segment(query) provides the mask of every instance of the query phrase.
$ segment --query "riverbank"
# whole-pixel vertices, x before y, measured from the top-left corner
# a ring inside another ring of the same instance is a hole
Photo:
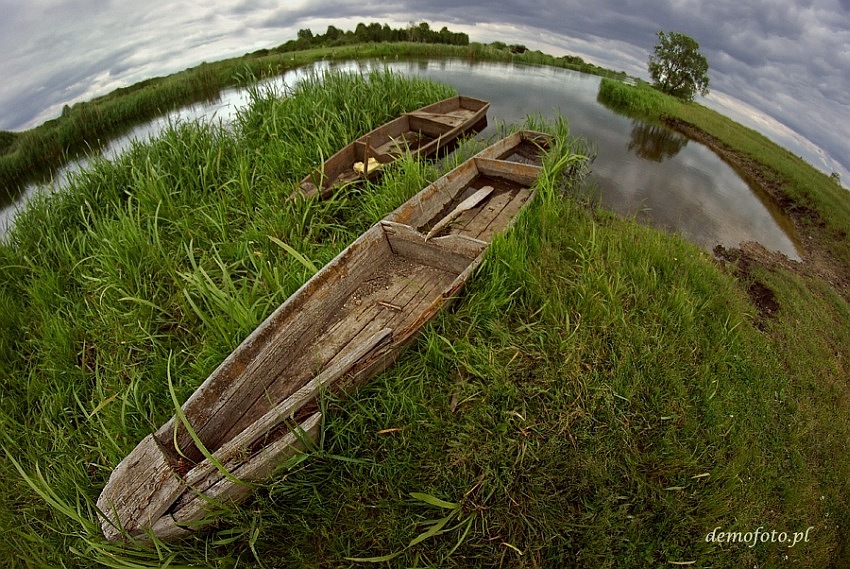
[[[803,250],[804,265],[784,263],[786,268],[815,274],[830,283],[847,298],[850,287],[850,239],[847,232],[850,227],[850,201],[847,190],[831,178],[757,132],[745,127],[718,113],[696,103],[690,103],[666,96],[641,82],[634,86],[603,78],[599,94],[600,102],[619,112],[664,124],[709,147],[733,168],[749,184],[764,195],[768,196],[793,223]],[[765,265],[783,261],[767,251],[759,252],[757,246],[750,245],[745,248]]]
[[[288,71],[322,60],[337,61],[362,59],[435,58],[460,58],[472,61],[489,61],[547,65],[610,77],[625,77],[625,74],[612,71],[590,64],[575,56],[554,57],[537,51],[518,52],[502,44],[487,45],[474,42],[463,46],[414,42],[390,42],[386,43],[368,43],[292,51],[283,43],[279,48],[260,50],[240,57],[202,64],[168,76],[152,78],[92,100],[65,107],[61,116],[24,132],[0,131],[0,203],[16,196],[27,183],[48,181],[55,170],[72,159],[97,149],[110,139],[121,135],[134,125],[162,115],[168,111],[197,102],[214,100],[220,91],[229,87],[245,87],[267,77],[279,76]]]
[[[485,262],[453,309],[440,315],[393,368],[346,400],[324,399],[326,421],[317,447],[287,465],[245,505],[230,509],[203,531],[183,542],[146,549],[115,547],[101,538],[93,503],[111,470],[136,443],[174,413],[167,378],[181,402],[260,321],[309,277],[311,268],[275,243],[283,242],[316,266],[323,265],[372,223],[482,144],[469,141],[441,166],[404,160],[378,183],[321,203],[283,201],[305,173],[335,149],[390,117],[448,95],[448,88],[379,73],[368,80],[347,76],[306,83],[286,100],[258,90],[231,132],[196,124],[181,125],[113,162],[97,162],[60,195],[41,198],[25,213],[0,251],[0,378],[0,427],[4,431],[0,468],[6,484],[0,490],[0,555],[22,566],[182,567],[363,566],[353,559],[388,559],[406,566],[522,567],[667,565],[776,566],[789,561],[803,567],[842,566],[848,559],[850,473],[847,347],[850,343],[850,314],[845,298],[820,277],[753,263],[737,276],[693,244],[603,211],[580,196],[585,167],[566,180],[560,175],[564,157],[587,155],[585,144],[570,137],[565,124],[546,125],[557,134],[559,148],[546,163],[537,201],[508,235],[494,243]],[[719,526],[728,532],[809,532],[800,543],[720,543],[705,538]],[[756,282],[773,293],[777,308],[767,313],[752,303],[748,291]]]

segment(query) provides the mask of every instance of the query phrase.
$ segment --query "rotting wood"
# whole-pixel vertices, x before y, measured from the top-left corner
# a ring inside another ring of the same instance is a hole
[[[259,481],[316,435],[321,417],[315,400],[320,389],[343,393],[389,367],[427,321],[451,301],[481,263],[491,236],[512,225],[519,210],[535,196],[530,184],[522,184],[539,168],[492,159],[482,153],[427,187],[365,233],[300,288],[239,345],[184,404],[182,412],[214,459],[207,458],[194,445],[180,421],[173,418],[154,434],[147,437],[116,467],[98,501],[104,535],[115,541],[128,534],[144,540],[150,530],[161,539],[173,539],[204,525],[217,503],[244,499],[254,488],[236,481]],[[469,209],[460,206],[483,185],[493,186],[491,193]],[[479,236],[469,235],[463,227],[475,222]],[[437,228],[428,240],[422,232],[424,227]],[[180,461],[173,442],[190,460]],[[512,137],[517,142],[528,141],[522,135]],[[502,142],[500,150],[511,151]]]
[[[453,211],[437,222],[425,236],[426,241],[455,219],[463,212],[471,209],[476,206],[493,192],[494,188],[491,186],[486,186],[481,188],[458,205]]]
[[[374,228],[361,236],[335,259],[314,279],[309,280],[285,302],[227,358],[193,394],[184,406],[186,417],[199,418],[190,422],[210,450],[218,449],[220,442],[241,431],[250,421],[249,412],[259,416],[271,407],[264,402],[263,393],[273,384],[280,386],[280,369],[286,369],[292,360],[304,351],[304,347],[373,268],[375,256],[383,248],[389,254],[389,248],[379,228]],[[174,423],[172,419],[157,432],[157,438],[169,447],[174,439]],[[179,425],[176,441],[185,454],[194,447],[191,436]],[[303,369],[301,375],[292,378],[290,392],[294,391],[311,370]],[[221,412],[226,409],[241,410],[243,419]],[[190,456],[195,460],[200,460],[200,453],[196,451]],[[284,388],[283,396],[289,395]]]
[[[487,225],[478,235],[479,239],[489,242],[497,231],[501,231],[504,226],[501,222],[504,219],[513,220],[525,204],[530,200],[534,193],[530,188],[522,188],[515,193],[513,197],[500,212],[498,216],[493,218]]]
[[[382,168],[372,168],[367,160],[363,160],[364,172],[360,173],[354,172],[354,163],[360,160],[366,143],[367,153],[383,164],[391,163],[408,150],[418,157],[428,157],[455,141],[464,133],[483,128],[489,106],[488,101],[462,96],[454,96],[412,112],[406,113],[378,127],[339,150],[303,179],[298,187],[290,194],[289,199],[319,197],[324,199],[330,196],[336,189],[359,179],[373,179],[380,174]]]
[[[105,516],[102,529],[106,538],[113,541],[121,539],[123,528],[150,527],[164,514],[184,489],[182,482],[173,468],[168,456],[152,435],[147,435],[110,475],[109,482],[97,501],[97,507]],[[136,476],[136,469],[144,470],[144,476]]]
[[[232,484],[221,472],[215,471],[203,486],[199,485],[184,494],[184,499],[178,503],[155,523],[150,531],[164,542],[187,536],[204,525],[203,520],[218,506],[237,503],[250,495],[251,486]],[[249,482],[258,482],[268,477],[276,467],[291,457],[304,450],[304,443],[308,441],[312,444],[318,439],[322,416],[318,411],[306,419],[299,427],[299,432],[292,432],[265,447],[248,462],[234,468],[233,475],[242,480]],[[147,535],[140,535],[141,541],[147,541]]]
[[[318,392],[346,373],[357,361],[370,351],[391,337],[392,329],[385,328],[344,355],[344,357],[305,384],[279,404],[254,421],[249,427],[239,433],[220,447],[213,455],[219,463],[226,464],[254,443],[256,439],[290,417],[308,401],[314,398]],[[210,460],[206,459],[186,474],[185,481],[191,488],[216,467]]]
[[[490,223],[499,218],[501,213],[511,200],[517,191],[510,190],[501,192],[492,198],[471,216],[465,225],[460,226],[459,230],[460,234],[480,239],[482,233]]]
[[[467,251],[452,250],[445,241],[436,243],[425,241],[423,235],[415,230],[403,231],[397,226],[384,226],[384,230],[395,254],[403,256],[422,264],[442,270],[456,273],[462,270],[469,262],[474,255],[469,255]]]

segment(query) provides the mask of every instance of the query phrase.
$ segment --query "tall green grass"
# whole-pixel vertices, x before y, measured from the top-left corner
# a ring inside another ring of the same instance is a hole
[[[289,70],[323,60],[345,60],[370,58],[389,59],[427,57],[516,62],[523,64],[563,67],[593,74],[623,78],[624,74],[608,70],[586,63],[575,57],[555,57],[538,52],[514,53],[496,46],[475,43],[465,46],[411,42],[370,43],[281,52],[262,50],[239,57],[199,65],[169,76],[152,78],[114,91],[91,101],[66,106],[61,116],[21,133],[0,131],[0,202],[13,198],[27,183],[47,180],[53,171],[71,159],[98,149],[110,139],[120,135],[134,125],[162,115],[169,110],[200,101],[215,100],[223,88],[235,86],[249,86],[261,78],[279,75]]]
[[[184,541],[145,549],[107,544],[99,534],[93,503],[112,469],[138,441],[174,413],[167,378],[182,401],[257,323],[322,265],[387,212],[483,145],[472,141],[436,166],[407,159],[387,171],[381,181],[323,202],[285,199],[317,159],[396,112],[448,96],[447,88],[380,73],[367,78],[337,75],[309,81],[286,97],[258,89],[232,132],[193,123],[176,125],[154,142],[137,145],[114,163],[100,161],[74,178],[67,192],[33,202],[0,250],[0,382],[1,473],[6,482],[0,490],[0,554],[14,566],[137,567],[358,567],[386,562],[391,566],[525,567],[778,566],[787,561],[814,568],[838,561],[846,518],[846,453],[837,437],[821,453],[803,447],[842,419],[837,412],[821,418],[817,401],[801,387],[815,388],[826,367],[807,357],[791,369],[739,284],[696,246],[595,208],[579,192],[589,166],[587,144],[570,136],[566,123],[531,126],[552,130],[558,142],[546,160],[537,198],[508,234],[496,238],[484,263],[451,310],[442,312],[391,370],[346,399],[323,398],[326,419],[318,446],[280,471],[248,503],[225,512],[217,523]],[[729,531],[814,529],[811,541],[791,549],[775,544],[710,544],[704,536],[718,525]],[[840,402],[842,368],[837,363],[830,388]],[[814,368],[803,387],[793,377],[807,363]],[[834,298],[829,312],[837,323],[847,318]],[[796,350],[790,331],[783,349]],[[845,338],[835,330],[829,342]],[[794,317],[805,314],[805,299]]]
[[[254,107],[241,116],[234,133],[213,126],[191,123],[174,125],[152,144],[138,144],[114,162],[100,161],[74,176],[66,192],[38,198],[23,212],[0,250],[0,301],[6,309],[0,339],[2,455],[0,467],[8,484],[1,494],[5,556],[39,565],[83,564],[94,546],[95,559],[105,563],[111,556],[98,540],[92,501],[112,468],[144,435],[174,413],[164,381],[169,360],[178,398],[184,399],[249,332],[309,276],[304,266],[277,243],[284,243],[321,266],[375,221],[344,201],[313,203],[285,200],[300,179],[325,154],[402,112],[453,94],[448,87],[378,72],[367,77],[336,74],[310,79],[284,99],[256,90]],[[311,117],[309,124],[291,123],[292,117]],[[270,123],[256,121],[259,108]],[[46,504],[37,492],[54,496]]]
[[[627,84],[613,79],[602,79],[597,96],[599,102],[611,109],[632,116],[643,118],[657,118],[664,113],[670,113],[677,109],[681,102],[677,99],[653,88],[643,82],[636,86]]]

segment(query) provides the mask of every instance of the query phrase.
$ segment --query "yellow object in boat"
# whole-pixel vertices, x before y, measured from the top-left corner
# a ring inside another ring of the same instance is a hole
[[[368,160],[368,171],[370,172],[380,167],[381,163],[371,156]],[[354,162],[353,168],[356,172],[360,173],[364,173],[364,164],[361,160],[360,162]]]

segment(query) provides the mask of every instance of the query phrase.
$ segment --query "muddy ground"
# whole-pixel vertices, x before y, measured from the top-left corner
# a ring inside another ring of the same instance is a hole
[[[712,135],[685,121],[666,116],[663,121],[666,125],[711,148],[749,183],[769,196],[793,223],[800,241],[802,262],[794,261],[780,253],[768,250],[756,242],[742,243],[738,248],[728,248],[718,245],[713,252],[721,262],[730,264],[738,278],[745,286],[751,299],[759,309],[762,316],[770,317],[780,308],[773,292],[763,283],[756,280],[751,271],[754,264],[773,270],[781,268],[800,275],[819,278],[828,283],[850,303],[850,268],[829,252],[834,242],[825,229],[826,225],[814,209],[791,198],[784,190],[782,178],[778,173],[750,157],[731,148]]]

